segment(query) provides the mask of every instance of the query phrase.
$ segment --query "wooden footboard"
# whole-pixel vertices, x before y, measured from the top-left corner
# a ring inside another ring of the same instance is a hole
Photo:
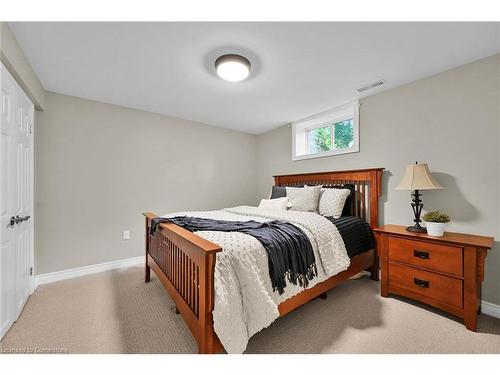
[[[213,329],[212,313],[214,305],[214,270],[216,253],[222,250],[219,246],[210,242],[174,224],[166,223],[160,224],[154,235],[150,234],[151,220],[158,216],[149,212],[144,214],[146,218],[146,252],[145,281],[150,282],[150,270],[152,269],[176,304],[176,312],[181,314],[198,344],[200,353],[212,353],[221,351],[222,347]]]

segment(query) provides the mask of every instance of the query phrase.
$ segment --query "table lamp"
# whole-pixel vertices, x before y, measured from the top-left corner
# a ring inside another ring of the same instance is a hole
[[[427,165],[428,164],[419,164],[417,162],[413,165],[407,165],[405,173],[396,190],[415,190],[411,195],[413,197],[411,205],[414,213],[414,219],[415,225],[407,227],[406,230],[412,232],[419,232],[426,233],[426,228],[420,225],[421,220],[420,216],[423,206],[419,191],[420,190],[442,189],[443,188],[433,177]]]

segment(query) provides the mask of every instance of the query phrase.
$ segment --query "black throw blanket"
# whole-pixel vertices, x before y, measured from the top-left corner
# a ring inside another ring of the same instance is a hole
[[[269,270],[273,291],[277,291],[282,294],[286,285],[286,279],[295,285],[299,285],[306,288],[308,284],[317,274],[317,270],[312,246],[306,235],[302,230],[290,223],[281,221],[274,221],[262,223],[254,221],[228,221],[182,216],[184,217],[163,218],[159,217],[151,220],[151,234],[155,232],[157,225],[163,222],[171,222],[191,232],[200,231],[214,231],[241,232],[252,236],[261,242],[268,255]]]

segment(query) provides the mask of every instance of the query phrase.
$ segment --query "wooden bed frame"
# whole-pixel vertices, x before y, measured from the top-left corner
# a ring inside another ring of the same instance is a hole
[[[146,252],[145,273],[145,281],[149,283],[151,268],[176,304],[176,312],[181,314],[198,344],[199,353],[218,353],[224,350],[213,328],[212,312],[214,305],[214,270],[217,252],[223,251],[221,247],[202,238],[172,223],[161,223],[154,235],[150,235],[151,220],[158,216],[149,212],[144,214],[146,218],[146,235],[145,248]],[[336,185],[350,183],[355,185],[355,198],[352,202],[352,211],[354,215],[365,219],[373,229],[378,225],[378,200],[381,194],[381,179],[383,168],[300,174],[274,176],[275,186],[312,185]],[[333,287],[364,270],[370,270],[372,279],[378,280],[379,270],[377,255],[374,249],[352,258],[348,269],[314,286],[279,304],[280,316],[283,316],[309,301],[322,295]]]

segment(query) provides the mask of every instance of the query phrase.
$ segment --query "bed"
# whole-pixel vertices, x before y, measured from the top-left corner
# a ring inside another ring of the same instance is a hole
[[[155,232],[151,234],[151,225],[157,214],[149,212],[144,214],[146,219],[145,238],[145,281],[149,283],[152,269],[176,305],[176,312],[182,316],[198,345],[199,353],[216,353],[223,352],[224,348],[214,328],[214,301],[217,292],[215,286],[216,261],[219,252],[219,263],[222,259],[222,247],[202,236],[191,232],[173,223],[160,223]],[[355,194],[350,202],[352,215],[365,220],[372,229],[378,225],[378,200],[381,194],[381,180],[383,168],[285,175],[274,176],[275,186],[325,185],[323,186],[350,184],[354,185]],[[303,289],[288,298],[279,300],[275,314],[283,316],[316,297],[324,296],[327,291],[344,281],[364,270],[369,270],[372,280],[378,280],[378,262],[375,249],[359,252],[351,248],[349,252],[350,262],[343,270],[330,277],[325,277],[307,289]],[[223,214],[228,215],[251,215],[258,211],[243,207]],[[334,225],[343,225],[337,221]],[[224,266],[223,261],[218,269]]]

